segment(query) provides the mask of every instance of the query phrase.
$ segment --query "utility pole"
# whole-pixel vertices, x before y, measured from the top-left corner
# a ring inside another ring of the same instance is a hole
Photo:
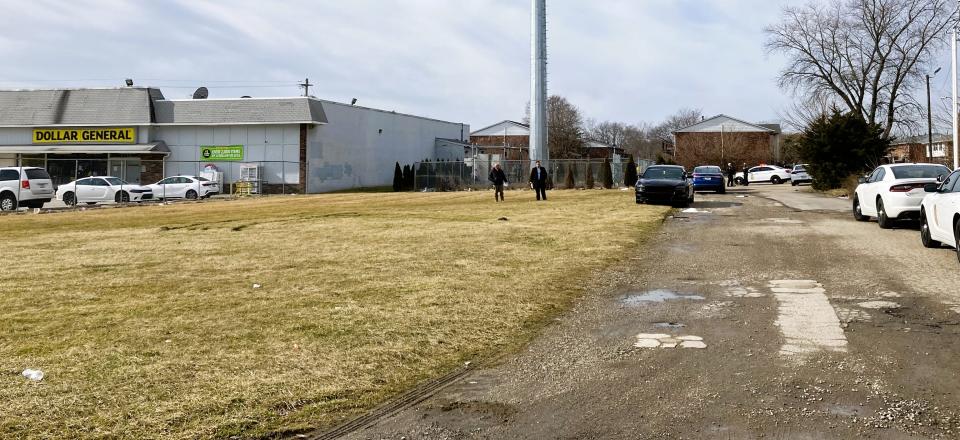
[[[952,101],[951,116],[953,131],[953,139],[952,144],[954,169],[960,168],[960,161],[958,161],[958,144],[960,144],[960,127],[958,127],[957,111],[958,107],[958,75],[957,44],[957,27],[956,23],[951,36],[952,81]],[[960,4],[960,0],[958,0],[958,4]]]
[[[315,84],[310,84],[309,78],[306,78],[304,82],[299,84],[300,87],[304,89],[304,95],[305,97],[309,97],[309,88]]]
[[[931,104],[930,83],[931,75],[927,73],[926,78],[927,106],[928,120],[928,152],[927,157],[932,158],[933,149],[932,148],[933,139],[932,136],[932,125]],[[942,69],[938,67],[933,73],[934,76]]]

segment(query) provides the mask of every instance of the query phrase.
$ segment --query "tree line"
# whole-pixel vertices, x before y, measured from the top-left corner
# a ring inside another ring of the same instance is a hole
[[[673,146],[674,140],[671,132],[699,123],[703,118],[702,110],[683,108],[661,121],[654,123],[645,122],[629,123],[618,121],[601,121],[585,117],[580,109],[566,98],[559,95],[551,95],[548,100],[547,110],[549,131],[548,142],[551,158],[560,159],[579,159],[587,156],[586,146],[591,141],[599,142],[623,149],[626,155],[653,161],[665,158],[664,151]],[[524,123],[529,125],[530,120],[528,104]]]

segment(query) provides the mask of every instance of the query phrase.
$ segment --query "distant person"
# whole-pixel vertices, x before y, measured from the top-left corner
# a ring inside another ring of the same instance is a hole
[[[546,193],[547,179],[547,170],[541,165],[541,161],[537,160],[535,163],[535,167],[531,170],[530,181],[532,187],[536,192],[538,202],[541,200],[546,201],[547,199]]]
[[[735,186],[735,180],[736,168],[731,164],[733,163],[728,163],[726,168],[727,180],[727,187],[731,187]]]
[[[743,169],[743,185],[748,187],[749,183],[749,169],[746,163],[743,163],[742,167]]]
[[[493,167],[488,177],[489,181],[494,185],[495,193],[495,201],[500,202],[504,201],[504,185],[507,183],[505,174],[498,162]]]

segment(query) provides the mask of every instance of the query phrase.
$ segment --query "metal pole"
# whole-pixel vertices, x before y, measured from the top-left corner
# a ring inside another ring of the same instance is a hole
[[[953,140],[952,144],[953,154],[953,161],[954,169],[960,168],[960,160],[958,160],[958,144],[960,144],[960,127],[958,127],[957,113],[958,105],[958,86],[957,82],[958,78],[957,41],[957,29],[955,27],[952,33],[951,39],[952,79],[952,102],[951,117],[953,129]]]
[[[532,0],[532,22],[531,26],[532,36],[531,40],[532,48],[530,119],[530,159],[531,164],[539,159],[545,166],[549,166],[548,135],[548,127],[547,120],[548,114],[547,103],[548,99],[547,90],[547,53],[546,0]]]
[[[927,73],[926,78],[927,107],[928,119],[928,140],[927,157],[932,159],[932,128],[931,101],[930,84],[930,80],[931,76]]]

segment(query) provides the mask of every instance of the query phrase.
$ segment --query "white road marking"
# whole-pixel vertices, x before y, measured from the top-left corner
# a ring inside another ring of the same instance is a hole
[[[801,356],[820,351],[847,352],[847,342],[836,313],[830,303],[821,285],[814,280],[775,280],[768,284],[779,303],[778,316],[775,323],[780,329],[785,341],[779,353],[784,356]]]
[[[670,349],[679,347],[684,348],[703,349],[707,347],[702,337],[690,335],[678,336],[675,337],[667,334],[638,334],[634,347],[639,348],[659,348]]]

